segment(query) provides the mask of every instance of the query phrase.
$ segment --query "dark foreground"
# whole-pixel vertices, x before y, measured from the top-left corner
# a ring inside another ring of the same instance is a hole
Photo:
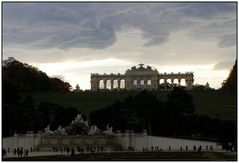
[[[83,161],[95,161],[99,160],[104,161],[132,161],[136,160],[140,161],[148,161],[152,160],[159,161],[175,161],[179,160],[184,161],[236,161],[237,159],[237,155],[232,153],[210,152],[149,152],[145,153],[141,152],[135,152],[129,153],[123,152],[125,153],[107,153],[81,154],[73,156],[41,156],[33,157],[11,158],[5,158],[2,160],[7,161],[72,161],[76,160]]]

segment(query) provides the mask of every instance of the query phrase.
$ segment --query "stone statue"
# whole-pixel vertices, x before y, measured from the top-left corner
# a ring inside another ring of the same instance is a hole
[[[103,132],[103,134],[108,135],[113,135],[113,127],[109,127],[109,124],[107,124],[106,129],[107,130]]]
[[[87,120],[82,122],[85,123],[86,126],[89,127],[88,121]]]
[[[78,114],[75,119],[74,122],[81,122],[82,120],[82,115],[80,114]]]
[[[147,66],[147,70],[152,70],[151,66]]]
[[[83,120],[82,114],[78,114],[74,120],[73,119],[72,124],[81,123],[85,123],[84,118]]]
[[[56,134],[67,135],[65,128],[63,128],[63,127],[59,125],[57,130],[55,132]]]
[[[97,127],[98,126],[94,125],[90,127],[90,132],[89,130],[88,135],[93,135],[101,132],[100,131]]]
[[[50,130],[50,125],[49,125],[44,129],[44,133],[47,134],[53,134],[54,132]]]

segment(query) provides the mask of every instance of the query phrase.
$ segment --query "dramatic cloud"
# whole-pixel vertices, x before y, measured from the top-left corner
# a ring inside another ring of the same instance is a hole
[[[35,3],[31,4],[15,3],[3,3],[3,9],[4,41],[5,45],[16,44],[27,44],[30,46],[41,48],[81,48],[85,47],[94,48],[105,48],[112,45],[116,40],[115,32],[125,27],[131,27],[138,28],[143,31],[143,36],[149,40],[144,46],[151,46],[157,44],[161,44],[168,41],[171,33],[182,30],[188,30],[196,33],[196,34],[208,39],[213,38],[220,42],[218,46],[230,46],[234,42],[225,43],[225,37],[235,35],[235,17],[235,4],[231,3],[179,3],[173,4],[167,3],[135,4],[131,3],[111,4],[106,3],[102,4],[82,3],[64,3],[60,4],[54,3]],[[220,20],[219,23],[214,21],[216,20]]]
[[[141,62],[160,68],[159,66],[170,66],[178,71],[183,71],[187,69],[179,69],[185,67],[190,71],[195,71],[196,81],[205,81],[209,75],[218,73],[223,75],[217,77],[217,88],[219,82],[224,80],[229,69],[228,65],[224,67],[216,64],[223,61],[235,60],[236,56],[236,3],[229,2],[227,3],[155,3],[12,3],[4,3],[3,4],[3,58],[14,57],[18,60],[39,66],[50,75],[63,75],[65,79],[70,81],[75,84],[78,81],[85,81],[81,83],[85,88],[89,88],[89,76],[91,72],[123,72],[132,65],[132,66]],[[206,74],[207,65],[214,65],[209,67],[210,74]],[[87,67],[87,72],[84,66],[87,62],[92,68]],[[191,66],[197,65],[203,69],[192,67]],[[213,79],[209,78],[212,83],[216,83]],[[204,71],[204,76],[200,73]],[[173,71],[170,67],[168,70]]]
[[[232,69],[233,65],[234,65],[235,61],[223,61],[225,62],[220,62],[215,65],[214,68],[215,70],[219,70]]]

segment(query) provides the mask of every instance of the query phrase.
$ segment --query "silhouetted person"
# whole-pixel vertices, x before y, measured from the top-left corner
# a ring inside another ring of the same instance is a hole
[[[71,154],[71,156],[75,156],[75,151],[72,147]]]
[[[14,150],[14,156],[16,156],[17,151],[15,147]]]
[[[171,146],[169,146],[169,151],[171,151]]]
[[[32,146],[30,150],[31,150],[32,153],[33,149]]]
[[[20,150],[20,157],[24,156],[23,155],[23,146]]]
[[[199,146],[198,148],[198,152],[201,152],[201,148]]]
[[[20,148],[17,148],[17,155],[19,158],[20,154]]]
[[[2,156],[5,157],[6,155],[6,151],[3,147],[2,152]]]
[[[180,148],[180,151],[182,151],[182,145]]]
[[[186,144],[186,151],[188,151],[188,146]]]
[[[70,150],[67,146],[66,152],[67,150],[68,155],[70,151]]]
[[[194,144],[193,148],[195,152],[196,150],[196,146]]]
[[[28,157],[28,150],[25,151],[25,156]]]

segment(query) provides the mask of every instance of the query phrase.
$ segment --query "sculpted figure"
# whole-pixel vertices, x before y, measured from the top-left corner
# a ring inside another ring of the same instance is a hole
[[[80,114],[78,114],[74,121],[75,122],[81,122],[82,120],[82,115]]]
[[[89,130],[88,135],[92,135],[100,133],[100,131],[96,125],[94,125],[90,127],[90,132]]]
[[[86,126],[89,127],[88,121],[87,120],[82,122],[85,123]]]
[[[55,132],[56,134],[67,135],[66,130],[65,132],[65,128],[63,128],[63,127],[59,125],[57,130]]]
[[[113,135],[113,127],[109,127],[109,124],[107,124],[106,129],[106,131],[102,132],[106,135]]]
[[[54,132],[50,130],[50,126],[49,125],[44,129],[44,133],[47,134],[53,134]]]

